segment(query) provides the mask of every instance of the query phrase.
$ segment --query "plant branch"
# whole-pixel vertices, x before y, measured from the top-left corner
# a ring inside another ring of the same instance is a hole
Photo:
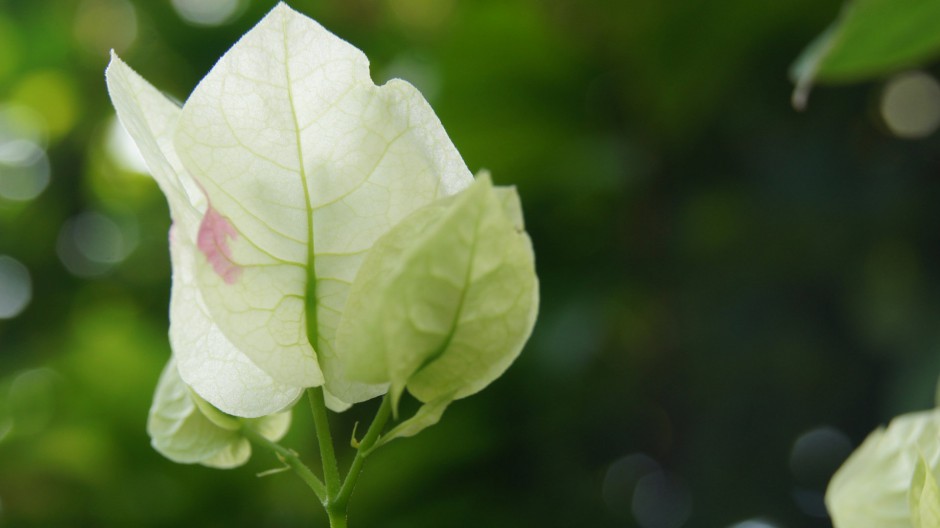
[[[366,434],[358,445],[355,457],[339,492],[334,501],[337,506],[343,510],[347,507],[349,500],[362,469],[365,458],[369,455],[380,435],[390,415],[391,407],[391,398],[386,394]]]
[[[277,457],[290,467],[313,491],[321,502],[325,504],[326,498],[326,489],[324,485],[316,475],[301,461],[296,452],[268,439],[250,427],[245,424],[240,431],[251,441],[273,451]]]
[[[333,502],[340,488],[340,477],[332,440],[322,386],[307,389],[308,397],[312,412],[318,440],[323,469],[327,500],[327,506]]]

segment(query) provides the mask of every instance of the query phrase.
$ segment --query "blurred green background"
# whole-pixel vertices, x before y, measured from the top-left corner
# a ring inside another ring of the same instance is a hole
[[[789,107],[788,65],[838,13],[838,0],[789,0],[785,2],[654,0],[294,0],[291,4],[367,53],[376,81],[404,77],[425,92],[471,169],[489,168],[498,184],[518,184],[536,251],[543,301],[539,322],[528,348],[506,375],[481,394],[452,405],[441,424],[410,440],[395,442],[369,459],[351,508],[353,527],[712,527],[769,528],[829,526],[821,498],[830,474],[874,426],[901,412],[931,407],[940,361],[940,206],[940,140],[930,127],[912,135],[885,124],[884,82],[816,90],[803,114]],[[170,280],[166,238],[169,219],[163,196],[139,166],[114,118],[102,77],[111,47],[153,84],[182,101],[220,55],[275,4],[268,0],[0,0],[0,526],[326,526],[319,506],[300,480],[288,473],[257,479],[254,474],[278,466],[272,455],[258,450],[247,467],[227,472],[170,463],[151,449],[144,427],[153,387],[168,356],[167,313]],[[316,461],[311,419],[301,405],[285,444]],[[334,435],[342,437],[374,411],[374,402],[335,417]],[[931,77],[920,76],[928,95],[906,103],[917,117],[937,111]]]

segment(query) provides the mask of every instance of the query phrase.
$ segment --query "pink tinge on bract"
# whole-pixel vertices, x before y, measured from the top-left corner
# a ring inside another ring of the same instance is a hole
[[[227,238],[236,239],[238,234],[232,225],[210,205],[201,223],[197,239],[198,248],[205,256],[217,274],[228,284],[234,284],[241,274],[242,270],[231,258],[231,251]]]

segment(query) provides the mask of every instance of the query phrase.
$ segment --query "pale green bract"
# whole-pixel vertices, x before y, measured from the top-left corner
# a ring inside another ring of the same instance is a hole
[[[539,300],[531,244],[523,230],[520,204],[514,189],[495,189],[486,173],[464,192],[421,209],[403,221],[377,242],[361,267],[352,288],[337,339],[349,377],[369,383],[390,383],[393,409],[405,388],[420,401],[430,405],[434,412],[420,412],[416,419],[431,426],[450,401],[476,393],[501,375],[518,354],[532,330]],[[398,434],[412,426],[401,425]]]
[[[424,405],[413,418],[395,426],[380,442],[414,434],[438,421],[450,402],[484,389],[510,365],[531,333],[537,311],[538,292],[531,244],[523,229],[521,207],[514,189],[493,188],[488,174],[475,181],[428,104],[414,87],[398,79],[377,87],[371,80],[366,56],[313,21],[280,4],[221,58],[180,109],[114,55],[106,73],[109,92],[121,122],[133,137],[168,202],[173,223],[169,239],[173,276],[170,311],[170,340],[174,355],[157,389],[149,429],[156,449],[173,460],[228,467],[244,461],[249,449],[235,424],[268,424],[237,419],[263,419],[291,407],[306,388],[323,386],[327,406],[337,411],[391,390],[394,404],[406,389]]]
[[[940,409],[902,415],[892,420],[888,427],[875,430],[849,458],[830,480],[826,495],[826,503],[835,528],[910,528],[916,526],[931,528],[937,526],[930,523],[931,508],[935,508],[933,487],[940,469]],[[917,509],[912,511],[912,487],[920,486]],[[917,465],[924,463],[923,474],[918,476]]]
[[[172,360],[166,367],[158,383],[147,426],[154,448],[169,459],[179,463],[195,463],[222,469],[236,467],[246,462],[251,455],[251,445],[239,430],[244,427],[251,428],[270,440],[277,441],[286,434],[291,420],[289,411],[260,418],[240,419],[224,414],[202,400],[180,378],[175,364]]]
[[[909,496],[910,509],[914,528],[940,528],[940,487],[924,457],[919,457],[911,485]]]

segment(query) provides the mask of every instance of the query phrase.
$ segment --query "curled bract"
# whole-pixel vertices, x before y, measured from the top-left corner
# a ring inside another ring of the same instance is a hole
[[[197,463],[207,466],[223,469],[235,467],[245,463],[251,455],[251,445],[243,432],[243,428],[251,428],[257,433],[272,441],[280,440],[286,433],[291,421],[290,412],[284,412],[253,419],[240,419],[222,413],[196,395],[180,378],[175,363],[171,360],[164,370],[158,383],[148,420],[147,429],[155,449],[169,459],[179,463]]]

